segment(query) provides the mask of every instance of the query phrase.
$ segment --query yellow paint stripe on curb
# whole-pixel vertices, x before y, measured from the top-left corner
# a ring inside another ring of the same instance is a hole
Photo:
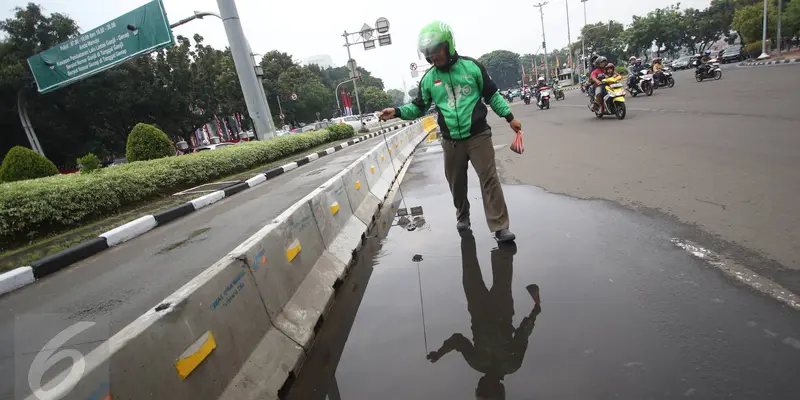
[[[286,252],[287,260],[290,262],[299,254],[301,250],[301,246],[298,240],[296,238],[287,249]]]
[[[360,182],[361,181],[357,181],[356,180],[355,185],[356,190],[360,190],[361,185]]]
[[[330,207],[331,213],[332,215],[336,215],[339,211],[340,210],[340,206],[338,202],[334,202]]]
[[[175,366],[181,379],[185,380],[188,375],[199,366],[202,361],[206,359],[211,352],[216,348],[216,343],[212,331],[207,331],[193,344],[187,349],[175,363]]]

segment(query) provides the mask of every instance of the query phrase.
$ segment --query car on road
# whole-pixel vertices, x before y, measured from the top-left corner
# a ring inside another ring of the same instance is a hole
[[[338,124],[345,124],[349,125],[353,127],[355,131],[359,131],[362,127],[362,124],[357,116],[346,116],[332,119],[331,122]]]
[[[316,131],[324,129],[334,124],[330,122],[316,122],[314,123],[310,123],[303,127],[301,131],[304,133],[307,132],[312,131]]]
[[[214,150],[216,150],[224,147],[233,146],[236,144],[232,143],[220,143],[218,144],[214,144],[203,146],[197,147],[192,151],[195,153],[203,151]]]
[[[741,52],[742,46],[732,46],[725,49],[722,53],[720,59],[721,63],[726,63],[739,62],[745,60]]]
[[[674,61],[671,66],[675,71],[689,68],[690,66],[690,61],[692,57],[690,56],[683,56]]]

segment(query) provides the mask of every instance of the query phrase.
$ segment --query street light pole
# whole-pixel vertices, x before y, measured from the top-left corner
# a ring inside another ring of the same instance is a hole
[[[218,5],[228,39],[235,66],[249,114],[254,124],[254,129],[259,141],[274,135],[270,125],[269,112],[266,106],[266,99],[260,99],[263,95],[263,86],[256,76],[248,44],[244,35],[239,16],[234,0],[217,0]]]
[[[586,3],[589,0],[581,0],[581,3],[583,3],[584,19],[584,26],[581,33],[582,45],[581,59],[583,70],[583,76],[586,76],[586,69],[585,46],[585,29],[587,24]]]
[[[768,4],[768,0],[764,0],[763,18],[762,47],[762,54],[757,59],[761,59],[770,58],[766,51],[767,31],[767,20]]]
[[[569,7],[568,0],[565,0],[566,12],[567,27],[568,41],[569,61],[568,59],[569,66],[572,70],[573,66],[573,53],[571,47],[571,34],[570,30],[569,13]]]
[[[353,79],[354,91],[357,103],[357,106],[359,114],[359,120],[361,120],[361,114],[362,114],[358,92],[357,85],[354,77]],[[347,48],[348,56],[348,64],[352,59],[350,49],[350,45],[348,38],[348,34],[346,31],[343,35],[346,43],[345,46]],[[358,73],[356,69],[353,73],[354,74]],[[338,96],[337,98],[337,104],[338,102]]]
[[[542,26],[542,33],[543,41],[542,45],[544,53],[545,59],[545,77],[549,83],[550,77],[549,65],[547,57],[546,42],[544,22],[543,17],[543,7],[548,4],[548,1],[544,1],[546,2],[535,4],[534,7],[539,9],[540,13],[541,20]]]
[[[776,41],[777,47],[777,56],[779,57],[781,53],[781,16],[782,0],[778,0],[777,7],[778,7],[777,12],[777,43]]]

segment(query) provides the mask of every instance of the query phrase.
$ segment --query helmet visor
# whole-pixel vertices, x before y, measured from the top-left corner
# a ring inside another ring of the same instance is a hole
[[[447,42],[443,32],[433,31],[430,31],[420,34],[418,44],[418,52],[422,58],[428,59],[433,55],[439,52],[447,47]]]

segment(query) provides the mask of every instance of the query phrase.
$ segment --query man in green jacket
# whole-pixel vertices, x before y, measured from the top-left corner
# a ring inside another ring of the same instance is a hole
[[[471,161],[480,181],[484,208],[489,228],[500,242],[514,241],[515,236],[509,229],[509,217],[495,163],[495,153],[491,138],[491,130],[486,120],[488,104],[498,116],[505,118],[515,132],[521,131],[521,123],[515,119],[507,103],[500,94],[496,85],[491,79],[485,69],[477,60],[459,55],[456,51],[453,34],[449,26],[441,22],[433,22],[423,28],[419,36],[418,49],[428,62],[434,65],[421,79],[419,93],[412,102],[401,107],[384,109],[381,116],[384,120],[397,117],[406,120],[412,120],[425,114],[433,101],[439,112],[438,124],[443,138],[445,173],[457,212],[457,229],[462,232],[470,229],[470,205],[467,198],[467,163]]]

